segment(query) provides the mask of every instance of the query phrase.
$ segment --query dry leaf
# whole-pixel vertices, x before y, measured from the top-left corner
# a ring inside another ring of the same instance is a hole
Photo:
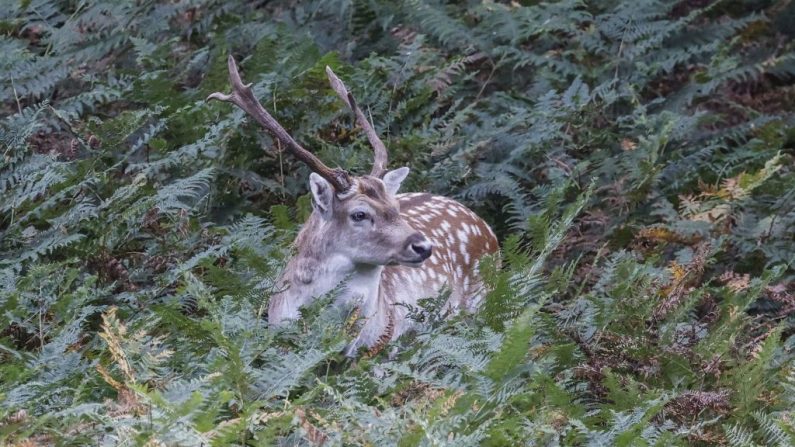
[[[621,146],[622,150],[627,151],[632,151],[636,149],[637,145],[637,143],[629,139],[625,138],[621,140]]]

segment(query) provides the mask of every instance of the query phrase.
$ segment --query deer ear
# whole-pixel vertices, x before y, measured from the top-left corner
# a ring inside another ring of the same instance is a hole
[[[313,200],[313,206],[320,214],[323,218],[327,219],[331,218],[333,198],[333,187],[329,182],[319,175],[314,172],[310,174],[310,188]]]
[[[391,195],[395,195],[399,189],[402,183],[409,173],[410,169],[407,167],[402,167],[388,172],[384,175],[383,180],[387,192]]]

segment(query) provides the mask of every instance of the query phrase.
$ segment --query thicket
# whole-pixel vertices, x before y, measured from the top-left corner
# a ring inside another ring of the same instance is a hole
[[[0,445],[588,445],[795,445],[795,162],[795,44],[795,3],[788,1],[525,1],[341,0],[326,1],[116,0],[1,0],[0,5],[0,418]],[[492,290],[481,313],[443,322],[434,317],[440,299],[426,300],[426,326],[373,357],[343,358],[350,315],[322,301],[286,330],[269,330],[265,319],[269,295],[308,207],[305,170],[236,109],[203,101],[209,92],[228,90],[225,59],[234,54],[256,93],[293,135],[328,163],[366,173],[372,156],[365,138],[327,84],[323,68],[329,64],[351,88],[390,148],[391,166],[409,165],[413,171],[403,190],[424,190],[455,197],[478,211],[499,233],[503,268],[484,268]]]

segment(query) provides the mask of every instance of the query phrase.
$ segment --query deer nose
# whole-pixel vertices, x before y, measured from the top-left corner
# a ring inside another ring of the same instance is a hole
[[[430,257],[432,253],[433,246],[424,236],[419,233],[416,233],[409,238],[409,244],[411,251],[423,260],[424,260]]]

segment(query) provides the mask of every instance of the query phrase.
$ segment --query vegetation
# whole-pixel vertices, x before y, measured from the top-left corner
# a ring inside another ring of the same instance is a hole
[[[156,0],[1,0],[0,5],[0,151],[0,445],[401,445],[619,445],[795,445],[795,46],[792,41],[795,3],[786,0],[487,1],[389,0],[276,1]],[[305,310],[303,320],[282,331],[266,325],[267,302],[298,227],[307,214],[306,168],[286,155],[235,107],[203,101],[209,92],[228,90],[225,60],[234,54],[257,94],[292,134],[329,164],[367,173],[372,156],[365,138],[325,80],[326,64],[342,77],[371,116],[390,150],[392,167],[409,164],[413,170],[403,190],[426,190],[458,198],[491,223],[503,243],[502,266],[483,269],[492,290],[481,313],[444,321],[433,317],[442,297],[425,302],[425,327],[373,356],[350,360],[342,357],[351,315],[324,302]]]

